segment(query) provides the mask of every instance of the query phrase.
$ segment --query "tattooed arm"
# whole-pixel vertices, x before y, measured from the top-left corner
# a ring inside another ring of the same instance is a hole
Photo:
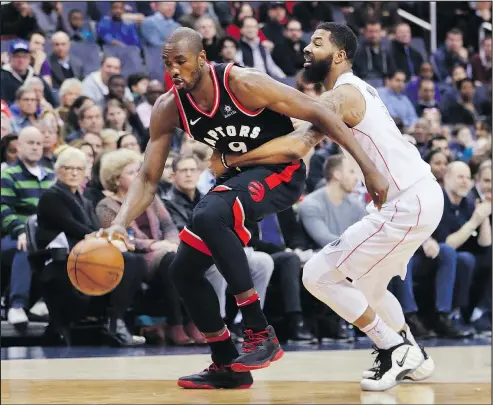
[[[316,145],[327,136],[333,140],[346,150],[351,151],[353,146],[356,141],[350,132],[345,128],[331,134],[323,134],[313,124],[305,122],[301,124],[297,130],[285,136],[277,138],[251,151],[241,155],[226,155],[226,161],[229,166],[238,167],[265,164],[273,164],[286,163],[303,157]],[[341,120],[341,126],[345,124],[351,127],[355,126],[363,119],[365,112],[365,101],[361,93],[353,85],[342,85],[335,89],[324,93],[318,100]]]

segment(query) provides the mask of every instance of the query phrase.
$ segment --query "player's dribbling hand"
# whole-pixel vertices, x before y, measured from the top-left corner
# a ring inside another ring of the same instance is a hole
[[[381,173],[376,170],[372,171],[364,174],[366,188],[372,199],[374,204],[377,208],[380,211],[384,203],[386,202],[389,185],[388,181],[385,178]]]
[[[86,238],[88,237],[107,238],[109,242],[119,241],[124,243],[127,250],[131,251],[135,251],[135,246],[130,243],[128,234],[125,228],[119,225],[113,225],[108,228],[104,229],[100,229],[100,230],[94,233],[87,235]],[[121,250],[117,244],[114,245]]]

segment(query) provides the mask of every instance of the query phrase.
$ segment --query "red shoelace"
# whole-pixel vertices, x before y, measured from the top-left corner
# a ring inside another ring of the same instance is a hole
[[[245,338],[244,342],[242,346],[242,351],[245,353],[254,351],[260,343],[267,339],[268,339],[268,332],[267,330],[256,332],[250,329],[244,330]]]

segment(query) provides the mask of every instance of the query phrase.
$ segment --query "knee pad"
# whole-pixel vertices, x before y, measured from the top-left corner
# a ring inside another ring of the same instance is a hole
[[[327,253],[322,250],[315,255],[304,265],[302,279],[303,284],[307,290],[311,292],[315,290],[319,284],[336,284],[345,279],[344,274],[338,270],[336,266],[342,252],[331,252]]]

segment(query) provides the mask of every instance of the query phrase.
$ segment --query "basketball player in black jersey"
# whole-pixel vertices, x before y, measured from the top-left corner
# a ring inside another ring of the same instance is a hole
[[[263,216],[286,209],[296,202],[302,193],[305,176],[305,169],[302,160],[270,166],[254,166],[241,171],[230,170],[217,180],[217,186],[206,195],[195,208],[191,222],[181,233],[181,242],[170,270],[171,277],[191,317],[210,345],[213,363],[209,368],[197,374],[180,378],[177,385],[184,388],[247,388],[254,382],[249,371],[266,367],[284,354],[272,327],[268,325],[255,292],[243,247],[249,242],[250,235],[244,224],[245,219],[260,220]],[[165,67],[174,84],[173,88],[157,100],[151,115],[150,136],[143,165],[111,227],[96,234],[123,239],[131,249],[126,232],[128,225],[145,210],[153,200],[169,151],[175,126],[180,127],[191,136],[221,153],[244,153],[256,148],[268,141],[293,131],[289,116],[310,122],[328,134],[351,154],[360,165],[377,205],[385,198],[388,185],[340,119],[333,113],[313,99],[254,70],[231,65],[220,65],[213,67],[207,63],[200,35],[189,28],[180,28],[171,35],[162,50]],[[245,325],[243,351],[239,354],[221,317],[216,293],[203,274],[215,262],[230,287],[242,312]]]

